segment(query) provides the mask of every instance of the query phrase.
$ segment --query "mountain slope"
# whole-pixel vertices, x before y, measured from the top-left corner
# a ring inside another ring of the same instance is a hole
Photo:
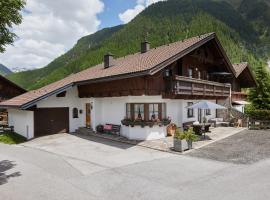
[[[8,75],[14,72],[11,71],[11,70],[2,64],[0,64],[0,74],[4,76]]]
[[[238,1],[239,5],[231,5],[231,2],[226,2],[214,0],[170,0],[165,2],[160,2],[152,5],[146,9],[133,20],[129,23],[123,26],[106,29],[89,36],[80,39],[76,45],[70,51],[56,59],[45,68],[16,74],[12,74],[9,78],[19,84],[29,89],[37,88],[62,78],[72,73],[74,73],[102,62],[103,56],[106,52],[111,52],[118,57],[137,52],[140,47],[140,43],[148,31],[148,39],[153,47],[209,32],[216,32],[230,59],[234,62],[249,61],[254,68],[258,65],[266,64],[266,57],[270,55],[270,43],[264,42],[270,38],[267,35],[259,31],[250,19],[241,12],[239,10],[244,1],[249,5],[248,0]]]
[[[19,85],[24,87],[30,89],[36,88],[36,85],[38,85],[40,80],[46,79],[45,77],[49,76],[49,75],[54,73],[58,69],[64,67],[70,63],[78,59],[84,53],[91,49],[97,48],[103,41],[109,37],[115,32],[119,31],[123,26],[117,26],[112,28],[106,28],[91,35],[86,36],[80,39],[74,47],[66,53],[62,55],[54,60],[44,68],[14,73],[8,76],[9,79],[13,81]],[[65,72],[58,78],[64,77],[70,74],[70,72]],[[72,68],[72,73],[78,72],[77,68]]]

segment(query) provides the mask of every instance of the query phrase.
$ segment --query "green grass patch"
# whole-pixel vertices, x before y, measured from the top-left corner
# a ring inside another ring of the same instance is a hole
[[[27,139],[24,137],[16,133],[8,131],[4,131],[6,132],[0,134],[0,143],[11,144],[18,144],[26,141]]]

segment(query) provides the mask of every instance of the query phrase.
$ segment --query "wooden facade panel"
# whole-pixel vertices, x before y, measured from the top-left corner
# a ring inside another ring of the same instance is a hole
[[[126,79],[112,81],[96,83],[85,85],[78,86],[79,93],[79,97],[104,97],[121,96],[125,96],[132,95],[130,96],[152,95],[160,95],[164,89],[162,88],[164,87],[163,80],[162,76],[154,76],[152,77],[137,77]]]

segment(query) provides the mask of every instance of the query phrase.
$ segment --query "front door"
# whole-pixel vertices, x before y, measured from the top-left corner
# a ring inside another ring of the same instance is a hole
[[[86,103],[86,127],[91,127],[91,104],[90,103]]]

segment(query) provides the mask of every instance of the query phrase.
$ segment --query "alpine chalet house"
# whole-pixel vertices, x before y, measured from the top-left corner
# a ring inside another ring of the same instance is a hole
[[[9,80],[3,76],[0,75],[0,102],[2,102],[17,96],[22,94],[26,92],[27,91]],[[7,123],[8,117],[6,109],[0,109],[0,126],[6,125]]]
[[[162,138],[166,136],[166,126],[170,123],[174,123],[181,127],[183,123],[193,121],[201,120],[201,113],[196,110],[186,109],[186,107],[200,100],[210,100],[222,104],[227,100],[236,97],[238,101],[245,97],[240,88],[247,88],[256,86],[255,80],[247,63],[236,65],[231,64],[215,33],[207,34],[151,49],[149,42],[143,42],[139,53],[116,59],[112,54],[105,55],[103,63],[67,77],[44,87],[24,94],[2,103],[0,105],[8,108],[9,116],[9,124],[14,127],[15,131],[29,138],[62,132],[74,132],[81,127],[95,127],[100,124],[122,124],[121,135],[131,139],[146,140]],[[215,118],[217,113],[214,109],[206,112],[208,119]]]

